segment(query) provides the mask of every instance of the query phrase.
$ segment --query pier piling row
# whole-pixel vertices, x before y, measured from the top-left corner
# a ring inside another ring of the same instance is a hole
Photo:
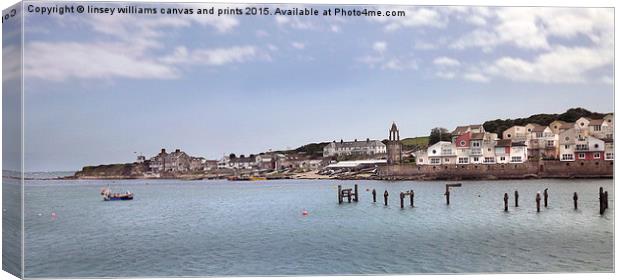
[[[345,196],[350,204],[352,201],[357,202],[359,201],[358,197],[358,188],[357,183],[352,190],[351,188],[346,189],[342,189],[342,185],[338,185],[338,201],[340,205],[343,201]]]
[[[376,191],[374,188],[372,191],[373,203],[376,203]]]
[[[508,202],[509,198],[507,193],[505,193],[503,198],[504,202],[504,211],[507,212],[508,210]]]
[[[535,202],[536,200],[536,204],[537,212],[540,212],[540,206],[541,196],[539,191],[536,195]]]
[[[544,193],[543,191],[544,203],[544,207],[547,208],[548,206],[548,188],[545,188]]]
[[[406,196],[409,196],[410,200],[410,206],[413,207],[414,207],[414,194],[413,190],[410,190],[406,192],[401,192],[400,195],[400,204],[401,208],[404,208],[404,200]]]
[[[460,183],[454,183],[450,184],[446,184],[446,190],[444,194],[446,197],[446,204],[449,205],[450,205],[450,187],[460,187],[463,185]]]

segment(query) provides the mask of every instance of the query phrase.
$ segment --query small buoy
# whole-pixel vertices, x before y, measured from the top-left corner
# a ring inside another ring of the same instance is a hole
[[[367,188],[366,190],[367,192],[371,190]]]
[[[307,210],[303,210],[302,213],[303,216],[307,216],[308,215],[308,211]]]

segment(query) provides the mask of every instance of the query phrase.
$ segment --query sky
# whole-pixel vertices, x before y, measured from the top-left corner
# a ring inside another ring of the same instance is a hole
[[[229,153],[246,154],[297,147],[312,142],[361,139],[386,139],[393,120],[399,125],[401,138],[427,135],[432,127],[448,128],[500,118],[516,118],[538,113],[561,113],[574,106],[600,112],[613,112],[613,8],[520,8],[448,6],[367,6],[372,9],[406,11],[406,17],[349,17],[158,15],[25,15],[24,60],[25,167],[27,171],[79,170],[82,166],[134,161],[137,154],[153,156],[162,148],[183,150],[192,155],[216,160]],[[202,4],[140,4],[144,7],[209,8]],[[280,8],[300,7],[333,8],[347,6],[289,5]],[[109,3],[98,6],[118,7],[123,5]],[[225,4],[215,8],[233,7]]]

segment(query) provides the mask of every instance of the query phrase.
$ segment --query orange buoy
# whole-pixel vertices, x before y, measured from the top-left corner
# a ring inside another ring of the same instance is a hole
[[[307,216],[308,215],[308,211],[307,210],[303,210],[302,213],[303,216]]]

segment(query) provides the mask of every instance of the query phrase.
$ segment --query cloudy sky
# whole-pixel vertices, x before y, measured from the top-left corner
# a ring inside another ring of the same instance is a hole
[[[405,10],[407,17],[371,18],[358,17],[206,16],[136,16],[82,15],[46,16],[31,14],[26,15],[25,52],[26,170],[75,170],[84,165],[134,161],[136,152],[151,156],[161,148],[181,148],[193,155],[218,158],[227,153],[248,154],[274,149],[293,148],[309,142],[386,138],[392,121],[397,121],[403,137],[427,135],[432,127],[441,126],[451,129],[458,125],[483,122],[490,119],[523,117],[538,113],[558,113],[577,106],[600,112],[613,112],[613,10],[600,8],[494,8],[472,7],[390,7],[370,7],[382,10]],[[196,4],[189,6],[165,4],[169,7],[206,8]],[[345,6],[312,6],[320,9]]]

